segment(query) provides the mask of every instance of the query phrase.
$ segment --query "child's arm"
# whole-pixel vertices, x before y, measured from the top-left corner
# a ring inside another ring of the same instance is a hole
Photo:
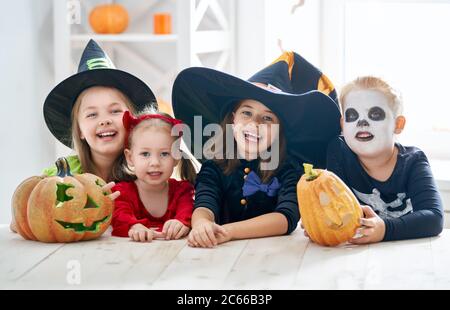
[[[211,247],[217,245],[216,233],[225,233],[225,230],[215,222],[220,213],[221,203],[223,199],[223,194],[222,173],[217,165],[210,161],[205,161],[202,165],[201,169],[196,179],[195,194],[195,208],[192,217],[192,229],[189,235],[188,244],[192,246]]]
[[[407,189],[413,208],[413,212],[398,218],[385,220],[386,230],[384,240],[399,240],[435,236],[442,232],[443,228],[443,204],[433,177],[430,166],[426,157],[421,151],[417,159],[409,170],[410,176],[408,179]]]
[[[288,234],[295,230],[298,224],[300,217],[298,205],[296,188],[300,175],[300,171],[292,167],[280,176],[280,180],[282,185],[278,193],[277,205],[274,212],[262,215],[246,220],[223,225],[229,236],[229,240],[240,239],[264,237]],[[223,240],[219,236],[219,244]]]
[[[191,183],[187,182],[182,182],[177,190],[179,194],[176,204],[176,211],[174,219],[178,220],[184,225],[191,228],[191,219],[193,211],[194,201],[194,189]]]
[[[166,240],[175,239],[179,239],[185,236],[189,232],[191,225],[191,219],[193,211],[194,197],[194,189],[191,183],[185,181],[179,183],[177,190],[176,188],[177,193],[176,200],[176,210],[174,218],[167,221],[164,224],[162,231],[165,235]]]
[[[199,207],[203,207],[208,209],[213,213],[213,218],[217,220],[219,216],[221,207],[224,197],[224,186],[222,178],[223,174],[220,168],[214,163],[210,161],[205,161],[202,166],[198,174],[196,179],[195,192],[195,196],[194,209]]]
[[[201,247],[213,247],[219,243],[216,237],[217,235],[228,236],[227,231],[221,226],[215,223],[214,214],[210,209],[202,207],[197,207],[194,211],[192,217],[192,229],[189,235],[188,239],[188,243],[190,246]]]
[[[277,231],[276,235],[283,234],[289,234],[294,231],[297,227],[298,223],[300,219],[300,215],[297,196],[297,184],[302,174],[302,170],[298,167],[293,167],[293,166],[280,176],[280,181],[282,185],[278,193],[277,205],[274,212],[283,215],[284,217],[283,225],[280,224],[275,230]],[[281,227],[285,227],[284,231],[279,232]],[[284,224],[284,223],[286,223],[286,228]]]
[[[236,240],[241,239],[255,238],[282,235],[286,233],[288,229],[288,222],[286,216],[281,213],[275,212],[265,214],[257,217],[242,221],[226,224],[222,226],[226,231],[229,235],[229,240]],[[228,240],[222,240],[219,235],[219,243],[222,243]]]
[[[138,202],[132,201],[133,195],[127,192],[127,188],[126,188],[120,183],[113,187],[113,191],[117,191],[121,192],[120,196],[114,201],[115,205],[111,224],[113,229],[112,234],[113,236],[124,237],[129,237],[129,232],[133,225],[137,224],[141,224],[145,226],[149,226],[150,222],[146,218],[138,220],[135,216],[133,210],[133,205]]]

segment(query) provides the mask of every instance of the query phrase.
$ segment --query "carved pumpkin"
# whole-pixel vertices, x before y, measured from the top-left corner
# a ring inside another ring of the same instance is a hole
[[[349,188],[344,184],[340,178],[330,171],[317,169],[313,169],[313,166],[309,164],[304,164],[305,173],[301,178],[297,185],[297,191],[299,207],[303,225],[310,238],[315,242],[321,245],[330,246],[335,246],[345,242],[352,238],[356,234],[356,229],[360,226],[359,219],[364,216],[362,210],[356,198]]]
[[[97,6],[92,10],[89,16],[89,22],[91,26],[96,33],[103,34],[115,34],[122,33],[128,27],[129,17],[127,11],[122,5],[118,4],[106,4]]]
[[[59,175],[51,177],[32,177],[25,180],[17,187],[12,199],[13,215],[17,231],[24,239],[46,242],[70,242],[93,239],[99,237],[109,226],[113,209],[113,202],[108,196],[109,192],[103,192],[102,187],[106,184],[101,178],[89,173],[72,176],[66,158],[60,158],[56,163]]]

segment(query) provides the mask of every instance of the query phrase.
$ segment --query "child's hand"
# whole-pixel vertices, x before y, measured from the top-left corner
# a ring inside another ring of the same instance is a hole
[[[358,228],[355,235],[363,235],[357,238],[353,237],[349,242],[355,244],[365,244],[379,242],[383,240],[385,233],[385,224],[383,220],[373,211],[371,207],[367,206],[361,206],[365,216],[365,218],[360,218],[360,222],[362,227]]]
[[[196,224],[192,229],[189,235],[188,240],[188,245],[195,247],[207,247],[209,248],[217,245],[218,241],[216,237],[217,234],[223,234],[224,236],[228,236],[227,231],[221,226],[212,221],[205,219],[201,219],[203,220],[198,220]],[[223,242],[225,241],[219,240]]]
[[[178,220],[174,219],[165,222],[162,231],[165,235],[165,239],[168,240],[174,239],[176,240],[181,238],[185,236],[189,232],[190,228],[186,226]]]
[[[218,232],[215,236],[216,236],[217,242],[217,244],[221,244],[227,242],[231,240],[231,235],[229,231],[224,227],[226,226],[218,226],[224,229],[223,230],[223,231]]]
[[[128,233],[129,237],[134,241],[141,242],[150,242],[155,238],[164,238],[165,234],[161,232],[158,232],[152,229],[150,229],[141,224],[134,224],[130,229]]]
[[[110,182],[102,187],[103,192],[109,192],[115,184],[115,182]],[[120,192],[118,191],[116,191],[112,193],[107,196],[112,200],[114,200],[120,196]]]

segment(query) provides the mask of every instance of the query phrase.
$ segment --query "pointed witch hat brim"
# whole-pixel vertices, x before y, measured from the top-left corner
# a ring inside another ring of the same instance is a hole
[[[122,92],[129,98],[134,109],[138,112],[150,106],[157,107],[155,96],[147,84],[137,77],[124,71],[116,69],[107,55],[94,40],[90,40],[82,54],[77,73],[67,78],[54,87],[45,100],[43,108],[44,118],[48,128],[51,132],[60,142],[69,147],[72,147],[72,138],[71,129],[72,123],[71,116],[73,107],[77,98],[82,91],[90,87],[97,86],[106,86],[116,88]]]
[[[340,113],[334,87],[327,77],[298,54],[291,52],[286,52],[270,65],[254,75],[247,81],[225,73],[211,69],[199,67],[188,68],[179,73],[174,83],[172,95],[173,110],[176,118],[180,119],[190,127],[191,135],[187,144],[192,152],[200,161],[204,160],[202,152],[204,143],[210,138],[195,139],[194,116],[202,116],[202,131],[209,124],[220,124],[223,119],[241,100],[250,99],[259,101],[265,105],[277,115],[283,127],[287,143],[287,150],[294,160],[300,162],[308,162],[320,167],[325,167],[327,143],[340,132]],[[260,83],[271,86],[267,90],[252,83]],[[272,88],[278,91],[270,90]]]

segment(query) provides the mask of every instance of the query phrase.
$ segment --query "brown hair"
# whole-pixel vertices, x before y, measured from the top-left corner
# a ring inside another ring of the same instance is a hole
[[[90,87],[82,91],[78,96],[75,102],[71,115],[72,124],[71,128],[72,138],[72,148],[74,149],[78,156],[83,172],[88,173],[96,174],[97,173],[94,162],[92,160],[90,147],[85,139],[81,139],[81,133],[78,121],[79,112],[82,101],[85,95],[92,87]],[[93,86],[96,87],[102,87],[117,91],[117,93],[121,96],[130,112],[134,113],[134,108],[132,104],[130,99],[123,93],[119,90],[115,88],[106,86]],[[120,156],[115,161],[113,165],[112,171],[107,181],[114,180],[114,170],[117,169],[118,163]]]
[[[345,99],[350,92],[354,90],[373,90],[381,92],[388,100],[389,105],[395,117],[402,115],[403,105],[402,99],[400,93],[393,88],[386,82],[380,78],[371,76],[363,76],[359,77],[343,86],[340,93],[339,100],[341,107],[342,111],[344,111]]]
[[[193,162],[193,158],[188,151],[184,151],[180,150],[182,156],[177,166],[176,172],[180,179],[188,181],[194,185],[197,174],[196,166]],[[137,126],[133,127],[129,133],[128,140],[128,149],[131,149],[133,142],[133,137],[138,128],[146,129],[156,127],[168,129],[170,133],[173,125],[159,118],[154,118],[152,119],[147,119],[140,122]],[[126,161],[124,153],[120,155],[119,165],[119,169],[114,170],[114,179],[122,181],[132,181],[136,180],[136,175],[130,170]],[[138,116],[148,114],[155,114],[164,116],[168,118],[173,118],[171,115],[153,110],[146,110],[136,115]],[[174,140],[178,138],[173,136]]]
[[[222,135],[214,135],[211,139],[211,148],[207,148],[208,155],[214,157],[213,161],[222,169],[225,175],[229,175],[241,165],[239,158],[235,157],[230,159],[227,153],[226,144],[226,130],[227,124],[233,124],[233,114],[240,106],[241,102],[237,102],[234,108],[230,112],[226,114],[223,120],[220,124],[222,131]],[[285,159],[286,155],[286,143],[282,126],[280,123],[279,140],[280,145],[279,150],[279,161],[277,169],[267,170],[261,170],[261,162],[260,162],[257,173],[261,177],[261,181],[265,183],[271,180],[272,177],[276,175]],[[236,140],[233,138],[233,154],[236,154],[237,147]],[[212,146],[214,146],[215,150],[212,150]]]

